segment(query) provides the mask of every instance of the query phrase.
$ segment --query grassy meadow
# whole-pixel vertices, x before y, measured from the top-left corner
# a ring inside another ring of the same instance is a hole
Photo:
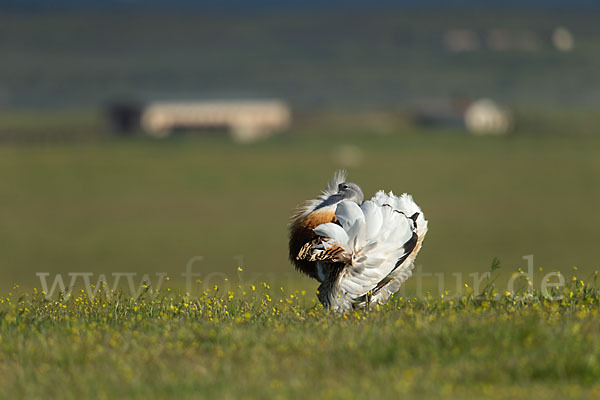
[[[266,283],[225,291],[217,286],[194,297],[173,294],[167,289],[159,294],[150,289],[135,299],[102,288],[92,299],[84,293],[48,300],[39,292],[23,292],[18,288],[0,300],[0,397],[5,398],[101,398],[216,398],[233,399],[256,398],[392,398],[593,399],[600,395],[600,349],[598,312],[600,293],[595,279],[586,283],[573,277],[565,288],[549,292],[553,299],[536,292],[499,293],[490,286],[478,293],[468,290],[460,298],[428,297],[422,299],[397,297],[385,305],[342,315],[327,313],[308,293],[272,288]]]
[[[299,125],[294,131],[260,142],[238,146],[224,137],[183,135],[162,142],[139,137],[118,139],[99,136],[5,143],[0,149],[1,246],[0,353],[0,398],[306,398],[398,397],[411,398],[597,398],[600,393],[600,346],[597,315],[600,298],[594,273],[598,265],[595,250],[599,234],[600,166],[597,156],[600,140],[592,136],[571,137],[518,134],[507,137],[474,138],[453,130],[425,130],[378,120],[379,124],[350,123],[338,129]],[[295,273],[286,258],[287,219],[297,202],[316,195],[335,169],[346,166],[351,180],[360,184],[368,198],[378,189],[412,193],[430,221],[430,230],[417,261],[419,272],[388,305],[342,316],[332,315],[316,304],[315,283]],[[45,298],[37,274],[42,271],[50,284],[56,274],[87,273],[94,291],[100,274],[105,274],[109,283],[90,298],[80,280],[71,296]],[[517,268],[527,269],[523,256],[534,255],[532,293],[524,292],[528,282],[520,278],[516,290],[507,294],[505,282]],[[494,291],[490,286],[474,287],[467,273],[486,273],[495,256],[501,260]],[[123,277],[121,287],[110,290],[115,273],[133,273],[136,286],[147,273],[153,285],[133,294]],[[543,274],[554,270],[562,272],[567,285],[549,294],[539,290]],[[191,290],[183,277],[188,262],[199,256],[193,264],[194,280]],[[159,290],[155,273],[168,274]]]
[[[535,269],[569,271],[573,265],[588,273],[599,267],[594,251],[600,231],[600,216],[595,209],[600,202],[600,162],[597,157],[600,141],[594,137],[579,138],[519,136],[495,138],[472,138],[460,132],[435,130],[421,131],[406,127],[394,131],[370,128],[365,135],[358,125],[343,135],[325,129],[299,130],[264,141],[240,147],[221,136],[203,137],[188,135],[161,142],[142,138],[44,142],[32,145],[10,144],[0,147],[0,185],[2,227],[0,231],[2,288],[9,289],[15,282],[29,288],[39,285],[38,272],[57,273],[81,272],[104,273],[130,272],[153,274],[164,271],[177,283],[192,257],[205,257],[192,267],[204,277],[237,277],[236,268],[243,265],[247,277],[300,283],[302,289],[312,290],[315,284],[299,278],[287,261],[287,220],[295,205],[318,194],[336,168],[348,167],[349,179],[360,184],[367,198],[380,189],[411,193],[430,221],[430,230],[417,262],[424,273],[484,272],[494,256],[509,270],[524,266],[523,256],[534,255]]]
[[[598,242],[600,235],[600,112],[600,34],[597,7],[582,1],[559,6],[556,2],[466,2],[462,5],[378,2],[361,3],[273,2],[175,2],[73,1],[0,3],[0,399],[416,399],[600,399],[600,300]],[[316,196],[338,168],[345,168],[369,199],[378,189],[412,194],[430,223],[414,274],[388,304],[335,316],[316,303],[316,283],[294,271],[287,258],[287,221],[297,203]],[[234,144],[226,135],[185,133],[163,140],[110,134],[102,110],[123,102],[281,98],[294,110],[291,131],[250,144]],[[515,131],[504,137],[472,137],[458,127],[461,106],[487,96],[514,113]],[[556,49],[557,33],[571,39],[570,52]],[[417,125],[440,120],[446,126]]]

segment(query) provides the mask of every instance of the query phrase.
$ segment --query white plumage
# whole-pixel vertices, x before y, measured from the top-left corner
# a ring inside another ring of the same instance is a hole
[[[363,308],[372,303],[384,303],[399,289],[402,283],[411,276],[415,258],[422,244],[428,225],[421,210],[409,195],[395,196],[392,192],[386,193],[380,190],[372,199],[362,202],[362,191],[359,200],[342,198],[336,201],[333,222],[322,223],[312,229],[318,237],[306,245],[307,251],[296,258],[315,262],[317,269],[324,279],[316,278],[321,282],[318,297],[325,306],[337,311],[343,311],[355,308]],[[345,183],[340,183],[340,192],[343,192],[341,188]],[[323,202],[327,199],[318,199]],[[315,209],[319,209],[316,203]]]
[[[425,234],[427,230],[427,224],[420,209],[409,195],[395,196],[391,192],[386,195],[382,190],[373,199],[366,201],[360,206],[353,202],[345,200],[338,204],[335,214],[341,225],[330,223],[323,224],[314,229],[315,233],[328,240],[322,242],[323,250],[328,249],[335,245],[342,248],[343,252],[337,256],[339,260],[345,263],[345,267],[338,276],[331,289],[326,295],[327,305],[336,310],[345,310],[371,302],[384,303],[412,273],[414,257],[410,257]],[[410,218],[416,214],[416,221]]]

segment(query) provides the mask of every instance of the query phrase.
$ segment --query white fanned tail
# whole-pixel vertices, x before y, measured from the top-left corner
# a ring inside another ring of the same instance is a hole
[[[328,287],[323,286],[319,289],[326,291],[319,296],[326,305],[337,311],[342,311],[357,307],[364,307],[372,303],[385,303],[393,293],[399,290],[402,283],[411,276],[415,258],[420,248],[427,229],[427,223],[422,212],[410,195],[404,194],[400,197],[380,191],[370,200],[366,201],[360,206],[353,202],[343,201],[338,204],[335,214],[340,224],[328,223],[320,225],[313,230],[320,236],[327,239],[322,245],[323,251],[337,245],[344,250],[336,258],[345,264],[334,283]]]

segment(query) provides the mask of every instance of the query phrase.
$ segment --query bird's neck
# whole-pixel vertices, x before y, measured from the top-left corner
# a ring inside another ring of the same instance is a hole
[[[315,211],[328,207],[334,207],[334,211],[337,204],[342,200],[342,196],[338,194],[335,194],[330,196],[317,206],[313,211]]]

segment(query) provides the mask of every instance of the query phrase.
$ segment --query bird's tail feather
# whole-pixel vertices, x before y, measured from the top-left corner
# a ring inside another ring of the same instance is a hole
[[[313,230],[321,237],[328,238],[322,245],[323,252],[334,246],[341,248],[344,252],[336,252],[336,260],[345,262],[346,266],[337,277],[335,284],[331,285],[331,291],[328,295],[330,305],[335,309],[342,310],[367,304],[372,301],[383,302],[411,275],[415,257],[421,245],[427,229],[427,223],[422,212],[410,196],[405,194],[399,197],[379,191],[371,200],[365,202],[360,206],[353,202],[343,200],[337,207],[336,214],[339,224],[329,223],[320,225]]]

